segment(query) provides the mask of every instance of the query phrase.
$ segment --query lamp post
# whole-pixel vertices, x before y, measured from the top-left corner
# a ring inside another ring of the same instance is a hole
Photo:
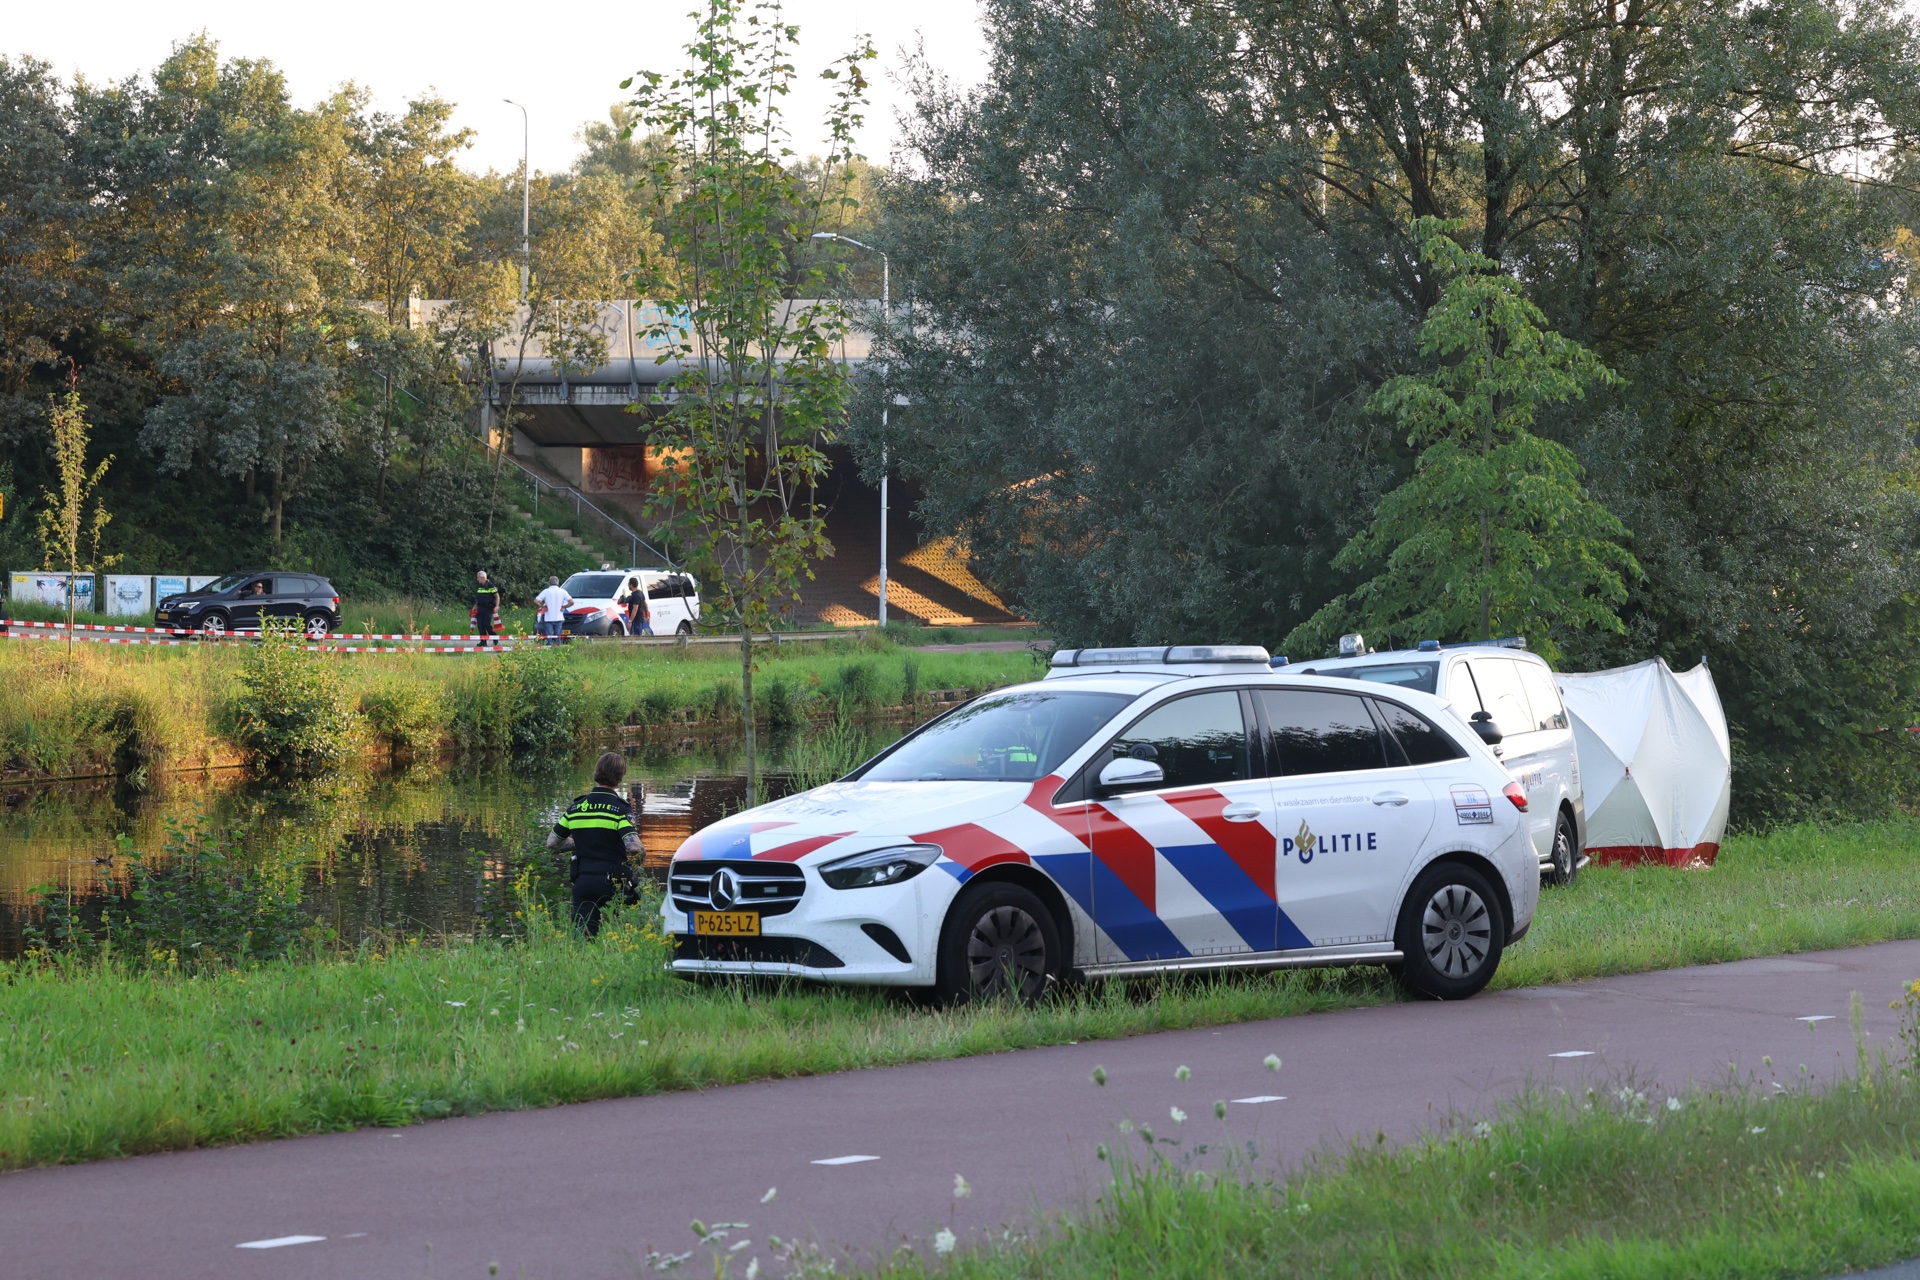
[[[520,300],[522,305],[526,305],[529,289],[529,259],[530,247],[529,224],[530,198],[529,194],[530,178],[530,119],[526,107],[510,99],[502,99],[508,104],[519,108],[523,115],[523,192],[522,259]]]
[[[888,483],[889,448],[885,441],[890,395],[883,395],[882,412],[883,450],[880,484],[880,558],[878,582],[878,623],[883,629],[887,622],[888,532],[889,498]],[[863,242],[833,232],[818,232],[810,239],[833,241],[878,254],[883,261],[883,331],[890,325],[890,260],[887,253]]]

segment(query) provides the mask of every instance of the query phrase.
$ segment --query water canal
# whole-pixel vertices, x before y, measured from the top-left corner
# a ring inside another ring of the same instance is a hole
[[[598,746],[572,755],[545,759],[436,761],[401,770],[364,770],[326,781],[265,783],[233,771],[168,774],[141,789],[110,781],[0,785],[0,960],[21,954],[29,927],[42,922],[41,894],[48,886],[70,894],[81,914],[97,904],[110,885],[128,883],[122,838],[154,862],[164,862],[170,831],[195,828],[228,833],[231,846],[250,859],[267,860],[300,878],[302,909],[345,947],[372,938],[469,936],[511,909],[512,882],[529,859],[544,857],[543,836],[560,810],[586,787]],[[746,804],[740,744],[733,738],[695,737],[625,745],[648,865],[661,870],[685,836]],[[905,725],[883,724],[827,729],[832,749],[823,751],[818,727],[762,744],[769,794],[784,794],[798,777],[821,781],[835,766],[870,754],[897,739]]]

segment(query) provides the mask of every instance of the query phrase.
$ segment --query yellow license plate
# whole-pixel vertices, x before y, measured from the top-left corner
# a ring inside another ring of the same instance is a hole
[[[695,911],[693,915],[693,933],[705,935],[760,936],[760,916],[758,912],[724,911]]]

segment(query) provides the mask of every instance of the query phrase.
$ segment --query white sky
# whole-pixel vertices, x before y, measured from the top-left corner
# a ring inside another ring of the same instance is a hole
[[[204,28],[220,45],[222,57],[265,57],[285,72],[294,102],[307,106],[349,79],[373,92],[377,107],[394,111],[430,87],[457,105],[456,124],[476,131],[467,167],[516,169],[523,147],[521,114],[501,99],[510,96],[528,107],[533,169],[564,170],[579,150],[572,136],[586,120],[604,118],[609,105],[622,97],[618,82],[640,69],[673,70],[691,30],[695,0],[646,0],[591,9],[580,4],[492,0],[336,0],[324,6],[241,0],[93,0],[80,8],[50,3],[10,5],[0,36],[0,53],[41,58],[67,78],[78,72],[97,84],[151,71],[178,41]],[[887,159],[904,93],[893,77],[902,63],[901,49],[923,41],[933,62],[962,84],[985,76],[985,48],[978,25],[977,0],[786,0],[787,20],[800,24],[799,85],[790,100],[789,121],[798,151],[820,150],[818,124],[829,98],[814,77],[831,59],[849,49],[856,30],[870,34],[877,49],[863,149],[876,162]]]

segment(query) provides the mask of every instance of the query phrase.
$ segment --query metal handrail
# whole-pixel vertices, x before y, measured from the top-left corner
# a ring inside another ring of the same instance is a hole
[[[514,465],[519,472],[533,487],[535,512],[537,516],[539,496],[543,491],[571,496],[575,515],[589,510],[621,537],[630,542],[630,567],[637,567],[632,564],[638,557],[638,551],[643,547],[670,569],[678,567],[670,556],[649,542],[635,531],[600,508],[571,485],[557,485],[547,481],[510,453],[503,453],[503,457]]]

